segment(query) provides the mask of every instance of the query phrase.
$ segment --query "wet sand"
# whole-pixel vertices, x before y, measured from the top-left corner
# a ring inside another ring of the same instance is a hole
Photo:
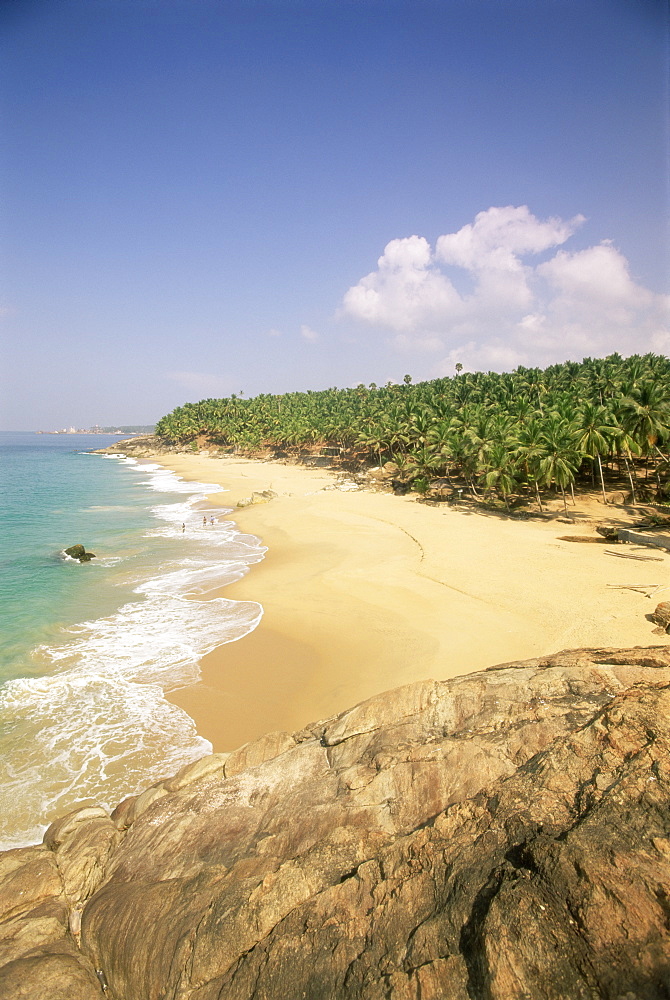
[[[608,519],[630,524],[640,513],[582,498],[568,512],[582,523],[522,521],[445,506],[435,507],[386,493],[339,490],[334,472],[270,462],[176,454],[154,458],[186,479],[220,483],[228,492],[212,495],[210,504],[232,507],[254,490],[272,489],[279,495],[267,503],[236,509],[230,516],[242,531],[258,535],[268,547],[267,557],[241,580],[210,596],[260,601],[265,611],[258,629],[240,640],[221,646],[203,659],[201,683],[170,693],[169,698],[186,710],[216,751],[229,750],[270,730],[295,730],[312,721],[335,714],[376,693],[422,678],[446,678],[499,663],[579,647],[654,645],[670,641],[652,634],[653,625],[644,618],[656,604],[636,592],[612,589],[608,584],[670,583],[670,555],[657,562],[636,562],[606,555],[607,544],[580,545],[559,540],[560,535],[593,533],[593,521]]]

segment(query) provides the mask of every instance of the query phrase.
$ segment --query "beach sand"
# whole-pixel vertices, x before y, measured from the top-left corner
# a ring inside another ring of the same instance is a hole
[[[373,694],[422,678],[444,679],[502,662],[552,653],[565,648],[662,644],[670,640],[652,634],[653,625],[645,619],[657,602],[632,591],[612,589],[608,584],[670,584],[670,556],[645,548],[662,562],[637,562],[606,555],[607,544],[577,544],[559,540],[560,535],[593,533],[593,520],[628,523],[640,515],[582,497],[568,512],[584,524],[519,520],[447,506],[436,507],[383,492],[339,490],[334,472],[272,462],[193,455],[160,456],[153,458],[186,479],[220,483],[228,492],[212,495],[209,504],[232,507],[251,492],[272,489],[279,495],[266,503],[238,509],[228,516],[241,530],[261,537],[268,555],[241,580],[212,595],[261,602],[265,612],[257,630],[240,640],[221,646],[202,660],[202,682],[170,693],[169,697],[195,719],[199,733],[211,741],[215,751],[230,750],[271,730],[297,730],[309,722],[341,712]]]

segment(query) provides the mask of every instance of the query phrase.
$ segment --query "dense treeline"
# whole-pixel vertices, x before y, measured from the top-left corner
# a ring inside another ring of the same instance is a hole
[[[423,489],[437,477],[466,484],[473,495],[496,494],[507,503],[511,495],[533,492],[541,506],[541,489],[553,488],[565,495],[580,477],[606,491],[606,483],[625,483],[634,500],[641,491],[667,501],[670,497],[668,450],[670,446],[670,359],[652,354],[624,359],[616,354],[604,358],[562,363],[543,370],[520,367],[512,373],[467,373],[416,384],[406,375],[403,384],[374,385],[242,398],[209,399],[179,407],[158,422],[155,433],[166,442],[184,444],[201,440],[254,455],[267,450],[298,454],[305,449],[326,448],[344,460],[397,463],[401,476]]]

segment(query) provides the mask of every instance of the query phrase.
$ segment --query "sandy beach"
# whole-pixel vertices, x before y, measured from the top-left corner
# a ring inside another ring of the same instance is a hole
[[[186,479],[219,483],[227,492],[211,495],[210,505],[236,508],[229,516],[241,530],[261,537],[268,555],[241,580],[209,596],[261,602],[265,611],[259,627],[241,640],[221,646],[203,659],[201,683],[170,693],[170,699],[188,712],[216,751],[227,751],[270,730],[292,730],[339,712],[380,691],[423,678],[443,679],[503,662],[578,647],[653,645],[670,641],[652,633],[653,626],[645,617],[657,603],[634,591],[612,588],[616,584],[670,584],[670,557],[655,550],[640,550],[662,561],[633,561],[606,554],[607,544],[575,544],[558,539],[562,535],[594,533],[594,523],[603,519],[626,525],[640,514],[582,497],[568,512],[578,522],[524,521],[447,506],[436,507],[387,493],[339,489],[335,472],[271,462],[192,455],[160,456],[153,458]],[[269,502],[237,509],[236,503],[253,492],[270,489],[278,495]]]

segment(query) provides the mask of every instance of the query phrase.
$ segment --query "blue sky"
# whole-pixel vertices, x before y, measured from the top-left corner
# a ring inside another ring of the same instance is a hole
[[[668,23],[666,3],[653,0],[148,0],[9,0],[0,9],[2,143],[2,429],[28,429],[153,421],[177,405],[208,396],[300,390],[452,374],[457,360],[467,367],[500,370],[610,353],[669,352]]]

